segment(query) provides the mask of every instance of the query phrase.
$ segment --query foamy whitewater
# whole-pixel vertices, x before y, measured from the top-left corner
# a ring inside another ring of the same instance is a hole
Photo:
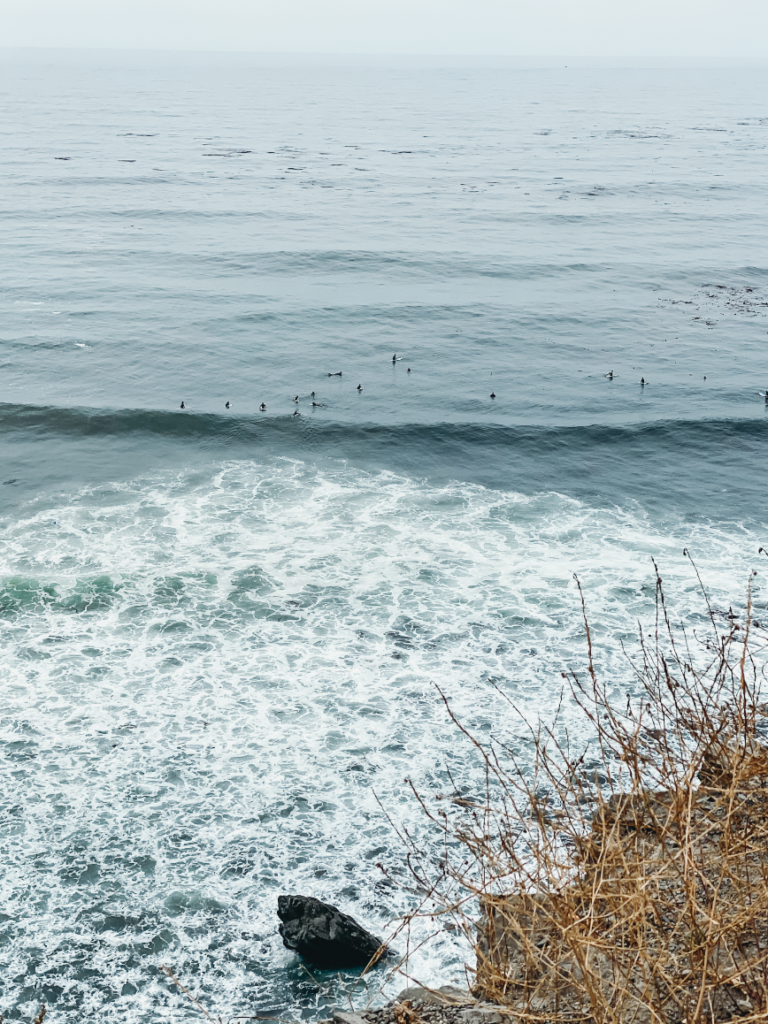
[[[167,964],[214,1015],[257,1014],[316,1019],[346,1001],[357,972],[308,974],[277,936],[276,896],[293,891],[329,900],[383,936],[413,904],[398,827],[435,852],[440,841],[411,793],[480,795],[483,765],[449,719],[441,696],[479,739],[507,741],[526,763],[532,723],[550,719],[561,700],[561,670],[584,670],[587,645],[575,577],[583,585],[599,671],[622,704],[635,685],[622,645],[635,650],[639,625],[653,622],[655,558],[677,621],[696,630],[705,611],[689,550],[719,614],[742,605],[752,569],[756,609],[766,605],[765,404],[768,289],[765,259],[765,72],[280,66],[212,58],[8,56],[1,75],[5,130],[2,353],[0,575],[0,837],[0,1013],[29,1020],[43,1000],[56,1021],[154,1022],[200,1018],[159,969]],[[426,982],[464,984],[469,952],[454,932],[415,926],[409,974]],[[378,970],[353,999],[382,1001],[405,984]],[[586,725],[566,697],[562,713],[573,743],[590,744]]]

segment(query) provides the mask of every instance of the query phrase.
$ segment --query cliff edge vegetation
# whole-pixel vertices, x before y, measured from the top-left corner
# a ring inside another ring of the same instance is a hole
[[[472,981],[474,997],[495,1003],[504,1017],[526,1024],[690,1024],[731,1020],[768,1021],[768,710],[762,701],[768,634],[755,617],[750,589],[741,611],[713,609],[702,586],[701,626],[689,632],[674,624],[657,568],[655,625],[641,633],[631,697],[617,709],[614,690],[597,676],[586,609],[584,615],[588,661],[584,673],[563,673],[564,700],[574,700],[592,727],[591,755],[574,749],[559,723],[531,728],[534,762],[521,765],[510,746],[482,743],[453,718],[485,761],[485,796],[448,810],[417,793],[427,816],[445,833],[444,855],[437,865],[411,843],[408,861],[424,898],[417,913],[443,921],[449,916],[474,945],[477,960]]]

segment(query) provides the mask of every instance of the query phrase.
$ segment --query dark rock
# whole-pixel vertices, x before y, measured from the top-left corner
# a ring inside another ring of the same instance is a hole
[[[336,969],[366,965],[382,948],[382,942],[362,927],[351,917],[343,913],[333,906],[311,897],[296,895],[280,895],[278,899],[279,932],[286,947],[297,952],[309,962],[326,969]]]

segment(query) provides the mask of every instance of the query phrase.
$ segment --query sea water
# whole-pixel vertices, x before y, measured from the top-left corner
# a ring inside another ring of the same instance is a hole
[[[531,724],[550,720],[561,700],[562,670],[583,670],[587,652],[576,577],[583,585],[599,671],[622,703],[635,684],[624,653],[653,615],[655,558],[678,621],[695,626],[704,608],[688,549],[717,609],[740,608],[752,569],[756,606],[764,607],[765,480],[768,295],[766,172],[768,72],[763,69],[525,67],[504,63],[290,60],[188,55],[5,53],[2,62],[2,371],[0,399],[0,702],[0,1010],[10,1019],[30,1019],[43,1000],[57,1022],[198,1020],[199,1012],[159,969],[166,964],[213,1014],[317,1018],[348,999],[382,1001],[405,983],[380,971],[358,992],[353,975],[309,974],[277,936],[276,896],[294,891],[331,901],[383,936],[418,899],[397,831],[407,829],[428,853],[440,841],[412,793],[480,795],[483,764],[450,720],[442,696],[471,733],[529,756]],[[453,931],[417,924],[407,973],[427,982],[465,984],[470,952]],[[562,713],[574,742],[589,743],[589,729],[566,699]]]

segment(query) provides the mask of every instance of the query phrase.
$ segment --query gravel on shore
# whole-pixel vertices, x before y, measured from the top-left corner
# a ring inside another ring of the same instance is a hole
[[[319,1024],[502,1024],[503,1015],[495,1005],[478,1001],[468,991],[449,986],[433,990],[418,987],[406,988],[395,999],[382,1008],[353,1011],[335,1011],[331,1020]]]

